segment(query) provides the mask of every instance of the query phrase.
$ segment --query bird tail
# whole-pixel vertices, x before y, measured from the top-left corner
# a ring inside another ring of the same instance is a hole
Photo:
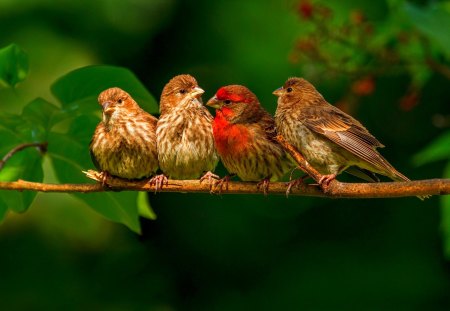
[[[389,176],[392,180],[397,181],[411,181],[410,179],[392,167],[391,171],[392,175],[390,176]],[[416,196],[422,201],[430,197],[430,195],[424,195],[422,196]]]

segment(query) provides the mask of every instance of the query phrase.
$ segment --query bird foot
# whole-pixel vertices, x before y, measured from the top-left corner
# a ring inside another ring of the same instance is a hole
[[[222,192],[224,184],[225,186],[226,191],[228,191],[228,184],[232,176],[230,175],[226,175],[226,176],[216,181],[216,182],[214,185],[214,190],[209,191],[212,193],[216,191],[217,189],[218,191],[219,196]]]
[[[109,186],[107,182],[109,177],[110,177],[110,175],[107,171],[104,171],[100,172],[99,176],[100,180],[99,180],[103,187],[108,187],[109,189]]]
[[[337,174],[330,174],[328,175],[322,175],[318,182],[321,187],[323,188],[327,188],[331,182],[332,181],[335,179],[336,179]]]
[[[295,188],[299,189],[300,185],[303,185],[305,180],[310,176],[308,175],[304,175],[306,176],[303,176],[294,180],[290,180],[287,184],[286,197],[288,197],[291,191],[291,189],[295,187]]]
[[[264,178],[264,179],[257,183],[257,189],[259,190],[263,189],[262,190],[265,196],[266,194],[267,196],[269,189],[270,179],[268,178]]]
[[[149,181],[149,185],[154,186],[155,186],[155,193],[163,188],[164,185],[168,186],[168,178],[166,175],[162,174],[152,177]]]
[[[208,180],[210,191],[212,190],[213,182],[213,180],[217,180],[221,178],[218,175],[214,174],[210,171],[208,171],[200,178],[200,182],[201,184],[204,180]]]

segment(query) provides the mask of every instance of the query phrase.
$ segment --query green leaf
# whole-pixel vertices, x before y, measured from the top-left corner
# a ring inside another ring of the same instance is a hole
[[[152,220],[156,220],[157,217],[155,213],[149,204],[148,195],[146,192],[138,192],[137,201],[137,203],[139,215],[145,218]]]
[[[97,193],[75,194],[75,196],[83,201],[100,214],[106,218],[112,221],[124,224],[131,230],[139,234],[141,233],[138,211],[136,204],[137,192],[130,192],[109,192]],[[54,168],[58,168],[56,164]]]
[[[442,209],[441,207],[441,226],[443,237],[444,249],[444,253],[447,259],[450,259],[450,196],[446,195],[440,197]],[[450,161],[444,171],[444,178],[450,178]]]
[[[445,159],[450,160],[450,130],[437,138],[433,141],[425,148],[413,157],[413,163],[417,166],[436,161]]]
[[[36,119],[29,118],[24,115],[2,115],[0,118],[0,136],[1,134],[0,156],[4,156],[8,152],[17,146],[23,143],[37,142],[41,141],[43,131],[39,128],[40,122]],[[29,181],[42,182],[43,176],[42,162],[43,158],[38,148],[30,147],[16,153],[8,160],[3,168],[0,172],[0,181],[16,181],[20,179]],[[27,210],[32,203],[37,193],[30,191],[2,191],[0,194],[1,201],[9,208],[16,212],[23,212]]]
[[[62,104],[64,109],[74,108],[68,105],[76,103],[78,107],[82,106],[93,107],[90,109],[100,109],[97,102],[98,95],[104,90],[111,87],[120,87],[129,93],[137,102],[142,108],[151,113],[157,113],[159,109],[155,99],[132,72],[125,68],[110,66],[88,66],[70,72],[56,81],[51,88],[52,92]]]
[[[88,180],[82,172],[93,167],[90,157],[88,147],[90,139],[99,120],[93,116],[83,115],[74,119],[67,133],[60,133],[50,132],[49,137],[48,155],[49,155],[57,177],[60,182],[65,183],[86,183]],[[110,220],[124,224],[134,231],[140,233],[140,227],[137,203],[137,192],[105,192],[103,193],[73,194],[83,201],[96,211]]]
[[[449,58],[450,56],[450,36],[448,32],[450,28],[450,13],[443,4],[431,5],[423,8],[419,8],[405,1],[403,8],[404,11],[414,24],[419,30],[437,43],[444,51]]]
[[[17,84],[22,81],[27,77],[29,69],[28,58],[26,54],[20,47],[15,44],[12,44],[4,48],[0,49],[0,86],[7,87],[13,87]]]
[[[37,98],[31,102],[24,107],[21,116],[21,118],[29,124],[31,129],[30,132],[33,140],[42,141],[46,141],[49,132],[54,125],[65,119],[72,117],[72,115],[63,111],[59,108],[52,104],[41,98]]]
[[[0,224],[1,224],[3,220],[6,216],[7,215],[8,207],[6,203],[0,198]]]
[[[30,142],[31,138],[29,124],[17,115],[8,114],[0,115],[0,128],[1,140],[0,151],[6,152],[10,150],[9,145],[12,145],[12,147],[24,142]],[[8,147],[8,150],[3,150],[4,147]]]
[[[19,179],[30,181],[39,182],[43,182],[42,156],[36,148],[28,148],[17,153],[11,158],[8,161],[0,172],[0,181],[15,181]],[[0,194],[0,199],[12,210],[19,213],[27,210],[36,196],[37,192],[31,191],[24,191],[20,192],[16,191],[2,191]]]

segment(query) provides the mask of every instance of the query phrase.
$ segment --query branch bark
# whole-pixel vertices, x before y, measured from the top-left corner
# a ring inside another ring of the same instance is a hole
[[[306,196],[336,198],[385,198],[402,197],[424,195],[441,195],[450,194],[450,179],[431,179],[429,180],[423,180],[407,182],[358,183],[343,183],[335,181],[333,186],[325,193],[316,185],[302,185],[298,188],[291,189],[290,196]],[[21,180],[14,182],[0,182],[0,190],[13,190],[22,191],[26,190],[44,192],[59,192],[70,193],[77,192],[84,193],[125,190],[130,191],[146,191],[151,192],[155,191],[155,187],[149,185],[148,180],[138,181],[130,181],[112,177],[108,177],[108,184],[111,187],[103,187],[100,183],[90,184],[48,184],[25,181]],[[200,184],[199,180],[169,180],[169,184],[162,189],[161,192],[204,193],[210,193],[210,189],[208,183],[204,183]],[[262,192],[257,190],[256,183],[250,182],[229,182],[228,190],[221,193],[224,194],[262,194]],[[282,182],[274,182],[270,184],[269,193],[275,195],[285,195],[286,191],[286,183]]]

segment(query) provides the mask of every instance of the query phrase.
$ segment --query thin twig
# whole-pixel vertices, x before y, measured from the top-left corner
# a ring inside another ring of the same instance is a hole
[[[322,176],[315,168],[310,165],[299,151],[292,145],[287,142],[282,135],[277,135],[276,139],[292,157],[297,163],[298,164],[300,169],[304,171],[306,173],[317,182],[319,181]]]
[[[38,147],[41,152],[46,152],[48,143],[46,142],[36,142],[32,143],[24,143],[17,146],[10,150],[0,161],[0,170],[1,170],[7,161],[16,153],[27,148],[32,147]]]

